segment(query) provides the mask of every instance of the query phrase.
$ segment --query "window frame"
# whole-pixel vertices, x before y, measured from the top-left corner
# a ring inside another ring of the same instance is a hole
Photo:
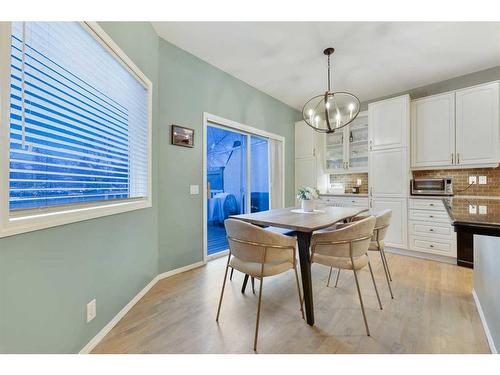
[[[148,182],[147,196],[143,198],[131,198],[118,200],[90,202],[15,211],[11,212],[9,207],[10,143],[10,75],[11,53],[11,22],[0,22],[0,166],[0,238],[62,225],[152,207],[152,103],[153,87],[152,83],[96,22],[80,22],[81,26],[99,43],[110,53],[115,57],[117,61],[139,80],[148,91],[148,133],[147,137],[148,147]]]

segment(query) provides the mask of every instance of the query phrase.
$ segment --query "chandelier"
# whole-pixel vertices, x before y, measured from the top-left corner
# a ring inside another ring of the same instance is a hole
[[[330,82],[330,57],[336,49],[331,47],[324,50],[324,54],[328,56],[328,86],[327,91],[323,94],[317,95],[306,102],[302,110],[303,119],[307,124],[315,130],[322,133],[333,133],[339,129],[343,128],[354,120],[360,111],[360,100],[354,95],[347,92],[335,92],[331,91]]]

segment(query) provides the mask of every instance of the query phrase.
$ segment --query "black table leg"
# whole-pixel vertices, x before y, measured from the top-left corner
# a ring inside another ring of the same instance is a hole
[[[306,316],[307,323],[312,326],[314,323],[314,312],[312,288],[311,274],[310,253],[309,248],[312,234],[308,232],[297,232],[298,245],[300,266],[305,308]]]
[[[246,286],[248,281],[249,275],[247,274],[245,274],[244,279],[244,281],[242,286],[241,293],[245,293]]]

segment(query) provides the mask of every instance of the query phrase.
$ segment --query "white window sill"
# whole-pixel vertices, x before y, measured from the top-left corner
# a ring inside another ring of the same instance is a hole
[[[0,238],[54,227],[87,220],[98,218],[131,211],[153,207],[150,199],[144,199],[134,200],[111,203],[107,202],[99,205],[66,207],[58,211],[41,213],[34,211],[21,215],[9,218],[7,222],[3,223],[0,227]]]

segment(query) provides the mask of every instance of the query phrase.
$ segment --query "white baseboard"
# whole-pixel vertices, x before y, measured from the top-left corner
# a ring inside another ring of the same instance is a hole
[[[149,283],[135,296],[123,308],[114,318],[99,331],[97,335],[92,338],[80,351],[79,354],[89,354],[99,343],[112,329],[132,308],[159,280],[173,276],[205,265],[205,262],[202,261],[183,267],[159,274]]]
[[[492,353],[494,354],[498,354],[498,352],[495,346],[495,344],[492,337],[486,320],[479,300],[477,295],[474,289],[473,288],[472,293],[473,297],[477,310],[479,314],[484,331],[487,338],[488,344]]]
[[[169,271],[162,273],[157,276],[158,281],[159,280],[173,276],[177,274],[185,272],[205,265],[207,263],[203,261],[200,261],[189,265]]]
[[[453,264],[457,265],[456,264],[456,258],[439,255],[411,250],[397,248],[391,247],[386,247],[385,250],[386,252],[391,253],[407,256],[423,259],[431,260],[436,261]]]

